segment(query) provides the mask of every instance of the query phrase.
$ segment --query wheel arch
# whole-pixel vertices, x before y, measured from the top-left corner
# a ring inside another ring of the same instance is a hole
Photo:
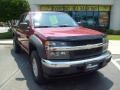
[[[44,51],[44,46],[42,42],[37,36],[33,35],[29,38],[29,55],[31,55],[31,52],[34,50],[36,50],[39,56],[39,57],[43,57],[45,50]]]

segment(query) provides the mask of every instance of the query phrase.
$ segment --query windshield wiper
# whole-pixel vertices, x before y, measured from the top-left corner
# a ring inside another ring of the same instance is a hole
[[[74,27],[69,25],[64,24],[62,25],[57,26],[60,27]]]
[[[35,28],[43,28],[56,27],[72,27],[74,26],[64,25],[60,25],[56,26],[35,26]]]

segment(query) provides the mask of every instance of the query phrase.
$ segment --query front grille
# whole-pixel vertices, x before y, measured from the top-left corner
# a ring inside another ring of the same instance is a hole
[[[102,43],[102,39],[101,38],[99,39],[91,39],[87,40],[75,41],[69,42],[69,45],[72,46],[79,46],[83,45],[92,44]]]
[[[71,61],[73,59],[82,59],[95,56],[100,55],[102,52],[102,48],[104,47],[97,47],[99,48],[95,48],[83,50],[70,51],[69,54],[70,52],[70,57]],[[69,45],[72,46],[80,46],[84,45],[95,44],[102,43],[102,38],[99,38],[97,39],[82,40],[80,41],[69,42]]]
[[[102,47],[98,47],[100,48],[89,49],[87,50],[83,50],[71,51],[70,54],[70,59],[82,59],[95,56],[100,55],[102,52]]]

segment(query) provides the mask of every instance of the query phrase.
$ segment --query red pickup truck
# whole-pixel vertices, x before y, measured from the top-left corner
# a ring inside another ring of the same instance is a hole
[[[57,78],[65,76],[78,75],[82,73],[86,73],[94,71],[96,71],[101,68],[107,65],[108,63],[111,59],[111,53],[107,50],[108,46],[108,41],[105,34],[102,33],[97,31],[79,26],[68,14],[61,12],[43,12],[39,11],[41,12],[32,12],[24,13],[21,17],[19,21],[18,25],[16,25],[13,31],[13,33],[14,39],[13,37],[14,45],[14,49],[16,53],[20,53],[21,49],[23,49],[30,57],[31,68],[35,81],[36,81],[41,84],[41,83],[45,83],[51,78]]]

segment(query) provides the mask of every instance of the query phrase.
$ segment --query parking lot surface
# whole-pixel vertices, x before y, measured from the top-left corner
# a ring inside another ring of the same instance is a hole
[[[36,84],[32,78],[32,76],[29,63],[28,60],[29,60],[28,56],[24,53],[23,52],[20,54],[15,54],[13,49],[12,45],[0,45],[0,90],[120,90],[120,55],[118,54],[113,54],[113,57],[111,62],[105,67],[97,72],[93,74],[81,76],[80,77],[76,77],[67,79],[57,80],[50,83],[46,85],[40,85]]]

